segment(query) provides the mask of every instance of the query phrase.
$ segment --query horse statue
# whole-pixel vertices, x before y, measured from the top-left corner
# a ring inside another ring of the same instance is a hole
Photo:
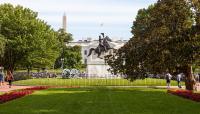
[[[115,49],[111,47],[108,42],[109,40],[111,42],[112,41],[108,36],[104,37],[104,34],[105,33],[101,33],[101,34],[103,37],[102,39],[100,35],[99,38],[99,44],[97,48],[91,48],[89,51],[88,58],[92,53],[93,51],[98,54],[97,57],[101,59],[104,59],[100,57],[102,53],[103,52],[107,52],[111,49]]]

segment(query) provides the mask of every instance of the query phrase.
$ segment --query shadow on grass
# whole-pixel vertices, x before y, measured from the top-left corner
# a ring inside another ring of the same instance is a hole
[[[62,88],[50,89],[42,91],[38,91],[31,95],[23,98],[19,99],[0,105],[0,114],[132,114],[162,114],[160,113],[169,114],[200,114],[200,108],[199,110],[200,103],[198,103],[167,94],[165,90],[161,89],[139,88],[105,88],[98,87],[94,88],[70,88],[64,89]]]

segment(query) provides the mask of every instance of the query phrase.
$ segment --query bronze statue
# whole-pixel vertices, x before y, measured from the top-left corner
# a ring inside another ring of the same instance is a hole
[[[93,51],[99,55],[96,57],[103,59],[100,57],[102,52],[106,52],[111,49],[115,49],[111,47],[108,42],[109,40],[111,42],[112,41],[108,36],[104,37],[104,33],[101,33],[102,36],[99,36],[99,44],[97,48],[91,48],[88,55],[89,57],[92,53],[92,51]]]

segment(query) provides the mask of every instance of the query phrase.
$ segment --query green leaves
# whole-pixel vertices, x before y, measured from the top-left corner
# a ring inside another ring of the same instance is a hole
[[[178,67],[189,66],[187,65],[196,64],[200,59],[200,31],[198,23],[198,17],[197,15],[199,11],[199,1],[194,2],[192,7],[191,3],[185,0],[159,0],[156,4],[152,5],[148,8],[139,10],[136,19],[133,23],[132,32],[133,36],[128,43],[123,46],[114,56],[115,57],[110,56],[108,62],[112,69],[111,70],[117,73],[122,73],[127,74],[129,78],[133,80],[139,78],[144,78],[144,74],[154,74],[166,72],[176,72]],[[127,61],[125,65],[122,64],[124,60]]]
[[[3,57],[4,53],[5,47],[6,42],[3,36],[0,34],[0,58]]]
[[[81,47],[79,46],[76,46],[72,47],[65,47],[63,51],[64,51],[62,56],[59,57],[56,62],[55,67],[57,68],[61,68],[61,63],[62,65],[61,61],[61,58],[64,58],[64,68],[73,69],[73,68],[80,69],[83,67],[82,63],[81,59],[82,61],[81,51]]]
[[[0,63],[4,65],[6,69],[7,68],[12,68],[12,69],[17,66],[24,67],[48,67],[53,65],[54,63],[59,54],[59,41],[58,41],[56,32],[48,25],[43,21],[37,18],[37,12],[35,12],[27,8],[23,8],[22,6],[17,6],[15,7],[10,4],[4,4],[0,5],[0,25],[1,27],[0,32],[3,36],[3,40],[6,41],[4,44],[0,44],[1,47],[5,46],[4,47],[4,57],[2,58],[1,59]]]

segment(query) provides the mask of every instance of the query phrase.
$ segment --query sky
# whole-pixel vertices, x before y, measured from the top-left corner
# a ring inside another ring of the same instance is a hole
[[[150,5],[156,2],[158,0],[0,0],[0,4],[6,3],[10,3],[14,5],[21,5],[27,8],[29,8],[38,13],[38,17],[46,22],[51,25],[54,30],[57,30],[62,27],[62,17],[65,12],[67,19],[67,32],[72,33],[75,41],[79,40],[83,40],[89,37],[93,39],[97,39],[99,34],[103,32],[111,38],[117,40],[121,39],[122,40],[128,40],[132,35],[130,31],[134,20],[137,14],[138,10],[142,8],[146,8]]]

